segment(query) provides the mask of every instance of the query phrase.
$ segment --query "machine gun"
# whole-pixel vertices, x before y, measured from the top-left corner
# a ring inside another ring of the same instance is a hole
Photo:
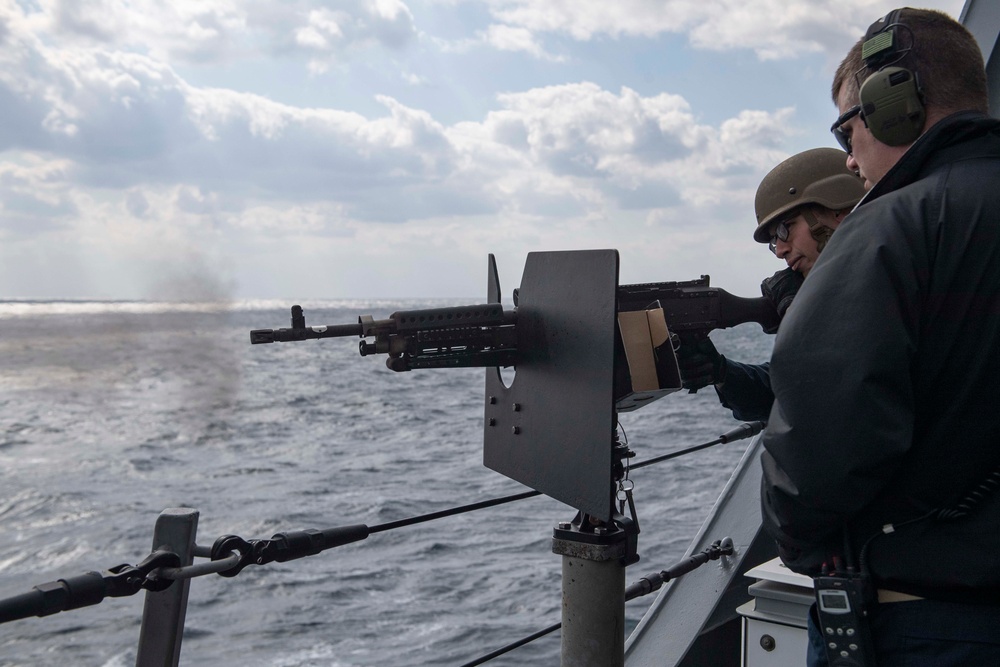
[[[291,328],[252,330],[250,334],[252,344],[299,341],[335,337],[358,336],[363,339],[374,338],[374,342],[360,341],[359,355],[387,354],[386,367],[397,372],[429,368],[482,367],[509,367],[517,364],[517,316],[518,290],[514,290],[515,310],[506,310],[498,303],[482,304],[395,312],[386,319],[376,320],[369,315],[360,316],[357,324],[307,326],[301,305],[291,306]],[[709,276],[703,275],[698,280],[622,285],[617,288],[618,312],[662,308],[668,329],[679,336],[682,341],[706,337],[710,331],[755,321],[766,329],[776,326],[779,319],[775,306],[765,297],[749,298],[737,297],[722,289],[709,286]]]

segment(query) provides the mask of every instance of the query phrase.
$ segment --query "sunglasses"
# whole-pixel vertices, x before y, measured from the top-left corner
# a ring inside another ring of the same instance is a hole
[[[864,119],[861,105],[855,105],[839,116],[830,129],[839,144],[849,155],[853,153],[852,141],[852,137],[844,131],[843,126],[855,116],[859,116]]]
[[[775,224],[773,233],[770,235],[769,247],[772,253],[776,253],[776,245],[778,241],[787,242],[789,235],[789,228],[798,216],[797,211],[787,216],[782,220]]]

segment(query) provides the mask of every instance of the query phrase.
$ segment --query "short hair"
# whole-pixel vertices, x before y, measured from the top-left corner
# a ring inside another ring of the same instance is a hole
[[[988,86],[982,53],[975,39],[964,26],[945,13],[935,10],[906,8],[901,10],[897,21],[905,27],[897,30],[897,35],[904,35],[900,41],[910,48],[895,65],[908,68],[916,73],[923,95],[925,105],[949,112],[969,110],[988,113]],[[836,71],[832,87],[832,97],[836,105],[842,88],[855,100],[859,97],[860,83],[879,69],[866,67],[861,57],[864,36],[851,49]]]

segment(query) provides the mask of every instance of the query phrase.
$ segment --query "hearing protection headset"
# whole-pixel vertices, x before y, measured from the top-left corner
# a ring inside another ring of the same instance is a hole
[[[909,28],[898,20],[902,9],[896,9],[872,24],[866,33],[862,48],[862,59],[867,69],[879,69],[867,78],[860,87],[859,99],[863,117],[872,135],[882,143],[892,146],[908,145],[920,136],[926,116],[923,98],[916,72],[895,65],[912,49],[913,35]],[[909,34],[909,44],[904,48],[900,39],[901,30]]]

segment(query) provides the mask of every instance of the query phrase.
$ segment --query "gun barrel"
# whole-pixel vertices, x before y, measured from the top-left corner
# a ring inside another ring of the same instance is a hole
[[[252,330],[250,334],[251,344],[262,344],[278,342],[293,342],[312,339],[352,336],[362,336],[362,324],[331,325],[299,327],[275,329],[264,329]]]

